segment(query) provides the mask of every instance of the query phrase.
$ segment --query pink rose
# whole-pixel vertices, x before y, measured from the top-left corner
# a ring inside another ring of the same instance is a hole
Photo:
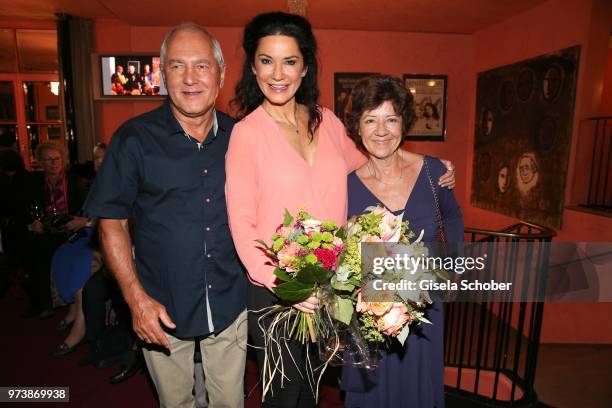
[[[392,307],[393,303],[384,301],[380,302],[368,302],[362,301],[361,296],[361,292],[359,292],[356,307],[356,311],[360,313],[366,313],[370,315],[382,316],[389,311]]]
[[[406,324],[410,322],[410,316],[406,307],[403,303],[395,302],[388,312],[378,320],[378,328],[383,334],[391,336],[397,336],[404,326]]]
[[[374,242],[383,242],[381,238],[377,236],[367,235],[366,235],[361,238],[361,242],[371,243]]]
[[[288,227],[281,225],[276,229],[276,233],[280,235],[281,237],[286,238],[293,232],[293,228],[292,227]]]
[[[308,219],[301,222],[302,227],[303,227],[306,234],[313,232],[320,232],[321,230],[321,222],[315,219]]]

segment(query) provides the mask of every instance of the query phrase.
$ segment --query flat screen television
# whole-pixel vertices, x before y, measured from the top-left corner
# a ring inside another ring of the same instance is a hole
[[[128,99],[163,98],[167,93],[163,81],[160,68],[160,59],[158,55],[150,54],[128,54],[102,55],[97,54],[93,56],[94,67],[100,71],[93,77],[100,79],[95,94],[98,99]]]

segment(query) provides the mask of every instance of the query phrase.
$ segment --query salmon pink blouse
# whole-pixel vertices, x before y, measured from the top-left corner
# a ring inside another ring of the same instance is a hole
[[[274,267],[255,241],[259,239],[269,242],[277,227],[282,223],[285,209],[294,215],[302,207],[314,217],[323,221],[332,220],[341,225],[345,225],[347,212],[347,175],[364,164],[367,159],[348,137],[341,121],[329,109],[321,108],[322,120],[319,129],[314,162],[311,167],[289,143],[272,117],[261,106],[234,126],[226,158],[226,197],[230,228],[236,249],[253,283],[270,288],[275,285]]]

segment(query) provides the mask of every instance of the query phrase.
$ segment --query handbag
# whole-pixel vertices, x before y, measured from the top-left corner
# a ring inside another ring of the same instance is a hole
[[[437,240],[440,244],[442,258],[447,256],[447,237],[442,216],[439,202],[438,197],[432,177],[428,165],[427,156],[425,156],[423,165],[427,174],[427,175],[434,199],[436,212],[436,220],[438,228]]]

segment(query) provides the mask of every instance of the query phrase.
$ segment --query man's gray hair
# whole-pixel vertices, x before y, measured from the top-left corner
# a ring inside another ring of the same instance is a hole
[[[162,67],[165,65],[167,48],[169,42],[176,33],[182,31],[194,31],[201,32],[209,38],[213,47],[214,56],[219,68],[223,68],[225,66],[224,59],[219,41],[207,30],[203,27],[193,22],[186,22],[188,23],[183,23],[172,28],[165,36],[160,49],[160,58]]]

